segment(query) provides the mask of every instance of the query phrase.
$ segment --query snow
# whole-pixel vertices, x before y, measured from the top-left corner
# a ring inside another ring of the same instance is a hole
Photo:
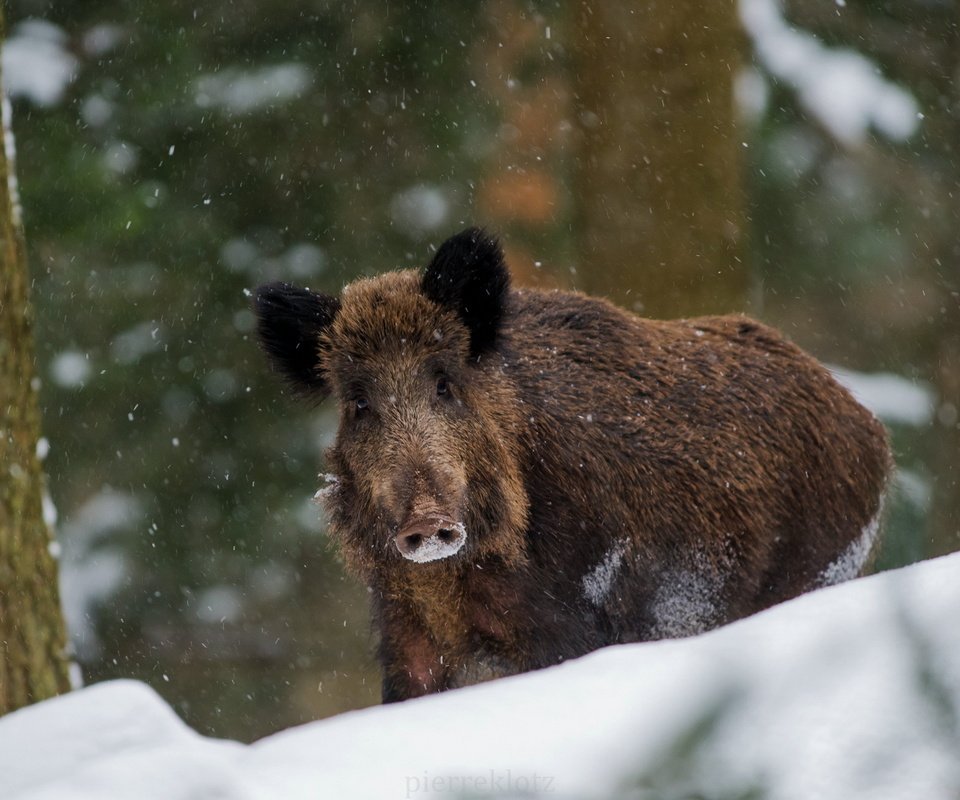
[[[919,125],[919,110],[913,95],[901,87],[883,78],[876,64],[855,51],[824,46],[816,37],[788,25],[777,0],[739,0],[740,18],[754,45],[759,60],[773,76],[795,89],[802,105],[840,142],[853,146],[861,144],[872,128],[893,141],[903,141],[915,133]]]
[[[873,549],[880,526],[882,514],[882,502],[881,509],[873,519],[864,527],[860,536],[850,544],[846,550],[818,576],[817,584],[822,587],[835,585],[852,579],[861,573]]]
[[[932,490],[929,479],[912,470],[898,466],[895,476],[895,485],[901,496],[920,511],[926,513],[930,507]]]
[[[2,47],[2,67],[4,84],[7,94],[13,98],[24,97],[37,106],[47,107],[55,105],[60,101],[67,87],[76,78],[78,61],[67,49],[67,36],[61,28],[45,20],[29,19],[18,24]]]
[[[16,145],[12,125],[12,109],[8,94],[3,94],[0,98],[0,120],[2,125],[3,143],[4,152],[7,164],[7,188],[10,199],[10,214],[14,227],[19,228],[23,223],[23,212],[16,173]]]
[[[582,578],[583,594],[594,605],[601,605],[606,598],[619,571],[627,545],[626,540],[619,540],[608,550],[599,563]]]
[[[4,766],[3,784],[5,798],[125,797],[162,797],[171,798],[204,797],[254,798],[242,786],[242,776],[232,774],[236,755],[243,751],[241,744],[207,741],[189,730],[149,687],[130,680],[94,686],[3,719],[0,734],[0,757]]]
[[[752,67],[739,70],[734,79],[734,97],[737,109],[745,121],[756,123],[762,118],[768,108],[769,102],[770,87],[766,79],[760,71]]]
[[[55,528],[59,517],[58,510],[48,491],[45,488],[42,495],[42,516],[45,523],[51,530]],[[58,558],[61,551],[60,543],[55,541],[51,541],[51,547],[56,547],[57,551],[54,557]]]
[[[456,534],[456,538],[452,540],[444,540],[438,535],[423,539],[418,548],[412,552],[402,552],[403,558],[419,563],[425,563],[443,559],[456,554],[463,546],[466,541],[467,535],[465,527],[461,521],[450,526],[451,530]]]
[[[317,246],[306,242],[302,242],[293,245],[285,252],[281,258],[289,273],[294,277],[301,280],[308,280],[316,277],[325,269],[327,259],[325,251]]]
[[[713,575],[702,554],[697,554],[697,569],[677,570],[664,576],[663,582],[655,594],[652,609],[655,634],[662,638],[677,638],[698,634],[715,624],[718,600],[722,587],[720,577]]]
[[[309,242],[298,242],[293,244],[285,251],[279,254],[261,251],[255,244],[243,238],[234,238],[227,241],[220,250],[220,261],[230,272],[247,273],[253,280],[276,279],[308,281],[320,275],[327,267],[328,257],[325,250]]]
[[[242,595],[236,588],[225,585],[218,585],[203,590],[197,599],[195,613],[199,620],[206,623],[214,624],[239,622],[243,618],[244,604]]]
[[[83,100],[80,111],[83,121],[92,127],[101,127],[107,123],[113,116],[115,108],[114,104],[109,100],[101,95],[91,95]]]
[[[885,422],[917,426],[929,425],[934,413],[934,393],[927,385],[890,373],[861,373],[833,366],[829,366],[831,373],[858,401]]]
[[[438,186],[427,184],[417,184],[395,195],[390,201],[390,212],[393,222],[401,229],[415,232],[420,236],[437,230],[445,224],[450,216],[451,204],[445,192]]]
[[[142,508],[140,501],[133,495],[105,487],[86,501],[75,513],[62,522],[59,537],[64,551],[60,566],[60,594],[67,627],[76,652],[83,658],[91,658],[99,651],[100,643],[93,622],[93,612],[96,606],[105,602],[121,587],[129,572],[129,563],[123,547],[114,539],[118,534],[131,531],[141,518]]]
[[[230,271],[241,272],[255,266],[260,256],[260,251],[254,244],[243,238],[234,238],[229,240],[221,247],[220,254],[221,261]]]
[[[93,26],[83,34],[82,44],[84,52],[93,57],[102,57],[112,50],[119,46],[124,35],[123,28],[118,25],[107,23],[102,23]]]
[[[99,684],[0,718],[0,752],[5,800],[183,800],[200,797],[244,800],[432,797],[447,791],[491,791],[499,797],[537,787],[542,795],[569,798],[726,796],[762,796],[772,800],[955,799],[960,791],[960,631],[954,620],[960,603],[960,554],[824,589],[716,631],[688,639],[611,647],[556,667],[405,703],[360,710],[284,731],[248,746],[200,737],[186,727],[151,689],[130,680]]]
[[[234,114],[248,113],[280,103],[291,101],[303,95],[313,83],[313,73],[305,66],[295,63],[282,63],[251,70],[243,70],[231,67],[216,73],[201,76],[195,83],[196,104],[201,107],[215,106]]]
[[[225,402],[235,396],[239,389],[239,383],[234,371],[224,368],[214,368],[203,379],[204,392],[209,399],[217,403]]]
[[[131,144],[123,141],[112,141],[106,148],[101,157],[101,162],[106,170],[117,175],[125,175],[133,171],[139,163],[139,155],[138,148]]]
[[[63,388],[82,388],[91,375],[92,371],[87,354],[78,351],[68,350],[60,353],[51,361],[50,373],[54,383]]]
[[[313,499],[318,502],[322,502],[328,499],[331,495],[337,491],[340,483],[340,477],[332,473],[327,473],[321,476],[326,485],[316,491]]]
[[[124,365],[136,364],[146,355],[157,352],[163,348],[164,342],[164,329],[162,324],[155,320],[148,320],[137,324],[117,335],[111,343],[111,358],[116,363]]]

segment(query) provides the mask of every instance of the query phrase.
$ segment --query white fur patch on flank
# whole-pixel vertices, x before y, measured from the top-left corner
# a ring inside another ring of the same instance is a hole
[[[651,608],[654,623],[653,632],[657,638],[678,638],[696,635],[713,627],[717,617],[717,607],[721,586],[721,579],[707,561],[705,556],[697,553],[694,568],[671,570],[662,576],[662,584],[656,593]]]
[[[619,571],[626,549],[626,540],[618,540],[607,552],[596,566],[583,576],[582,581],[583,591],[585,598],[595,605],[601,605],[607,596]]]
[[[833,562],[821,572],[816,581],[816,586],[821,588],[841,583],[859,576],[872,552],[879,529],[882,509],[882,504],[874,518],[864,527],[860,536],[848,545],[847,549]]]
[[[407,559],[419,563],[425,563],[443,559],[452,556],[462,548],[467,538],[465,527],[461,521],[451,526],[451,530],[457,534],[456,539],[445,541],[438,536],[433,536],[424,540],[417,549],[410,553],[401,553]]]

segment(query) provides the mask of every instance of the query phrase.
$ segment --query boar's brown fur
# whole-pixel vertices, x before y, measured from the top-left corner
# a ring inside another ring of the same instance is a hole
[[[498,244],[473,228],[446,242],[423,274],[406,270],[350,283],[338,300],[279,283],[260,288],[256,300],[261,339],[273,362],[298,390],[338,399],[341,424],[327,463],[337,478],[326,499],[332,529],[350,568],[372,588],[387,702],[556,663],[612,643],[688,635],[746,615],[863,570],[876,528],[890,460],[884,429],[817,362],[769,328],[741,316],[713,317],[665,322],[638,318],[604,301],[575,293],[511,290]]]

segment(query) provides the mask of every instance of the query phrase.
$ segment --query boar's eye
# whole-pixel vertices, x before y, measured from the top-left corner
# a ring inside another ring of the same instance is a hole
[[[449,391],[448,379],[444,376],[440,376],[437,380],[436,388],[436,392],[438,396],[444,396],[448,395]]]

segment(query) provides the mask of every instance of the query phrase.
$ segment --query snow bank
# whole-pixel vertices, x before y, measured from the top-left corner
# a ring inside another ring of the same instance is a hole
[[[506,797],[537,795],[562,798],[744,796],[749,789],[766,798],[922,798],[929,800],[960,797],[960,628],[955,622],[960,605],[960,553],[901,570],[823,590],[709,634],[684,640],[613,647],[552,669],[397,705],[363,710],[285,731],[248,746],[206,739],[187,729],[148,687],[129,681],[100,684],[0,719],[0,787],[8,800],[137,798],[171,800],[191,798],[397,798],[476,794]]]

